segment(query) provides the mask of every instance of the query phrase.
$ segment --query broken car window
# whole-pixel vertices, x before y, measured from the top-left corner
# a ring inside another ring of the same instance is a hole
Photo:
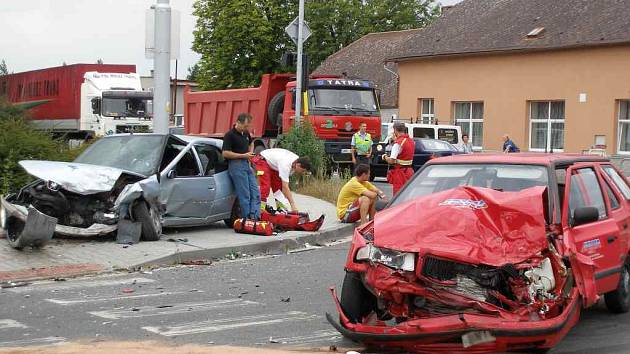
[[[126,135],[122,136],[115,136],[102,138],[94,143],[83,152],[74,162],[80,163],[112,167],[137,173],[146,176],[156,173],[158,169],[164,137],[155,135]]]
[[[410,181],[408,186],[391,202],[393,206],[419,197],[455,188],[461,186],[474,186],[494,189],[500,191],[517,191],[536,186],[548,186],[548,175],[545,167],[529,165],[509,165],[491,164],[485,165],[479,164],[461,165],[433,165],[425,168]]]
[[[213,146],[205,144],[196,144],[195,147],[201,163],[202,165],[202,170],[204,175],[209,176],[226,170],[227,166],[223,157],[219,149]]]

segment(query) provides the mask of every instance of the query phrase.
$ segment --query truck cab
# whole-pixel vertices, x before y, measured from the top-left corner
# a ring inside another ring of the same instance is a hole
[[[318,137],[324,140],[325,151],[335,163],[351,163],[351,141],[353,134],[357,132],[361,123],[366,123],[368,132],[374,141],[379,141],[381,134],[381,124],[380,109],[374,84],[370,81],[365,80],[345,79],[333,77],[317,77],[310,80],[303,100],[303,115],[313,126]],[[286,85],[284,108],[282,116],[282,129],[284,133],[288,132],[296,116],[295,105],[296,83],[292,81]]]
[[[149,91],[142,91],[140,76],[135,73],[110,73],[88,72],[84,76],[84,81],[81,85],[81,109],[80,130],[93,132],[97,136],[110,135],[124,133],[144,133],[152,131],[152,105],[153,93]]]

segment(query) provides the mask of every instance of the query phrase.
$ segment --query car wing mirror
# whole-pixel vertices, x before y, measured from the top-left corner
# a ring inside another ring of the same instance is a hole
[[[101,106],[101,102],[100,98],[96,97],[94,98],[92,98],[91,102],[92,110],[93,114],[100,114]]]
[[[574,227],[582,225],[591,223],[599,220],[599,210],[594,207],[581,207],[574,210],[572,225]]]
[[[168,172],[166,176],[169,179],[173,179],[177,177],[177,172],[175,170],[172,170],[168,171]]]

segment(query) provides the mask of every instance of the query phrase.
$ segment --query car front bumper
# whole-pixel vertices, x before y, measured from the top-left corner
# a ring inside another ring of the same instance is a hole
[[[87,228],[82,228],[56,224],[54,229],[54,233],[60,235],[74,237],[93,237],[106,235],[115,232],[117,229],[117,225],[93,224]],[[19,219],[26,223],[28,219],[29,209],[21,205],[11,203],[3,197],[0,197],[0,207],[3,211],[0,211],[0,224],[4,228],[9,218],[14,217]]]
[[[531,349],[544,349],[554,347],[578,321],[582,305],[577,289],[573,289],[562,313],[555,317],[543,320],[533,320],[525,318],[517,318],[507,319],[498,315],[481,314],[461,312],[454,314],[412,319],[393,325],[377,320],[366,323],[352,323],[344,312],[334,289],[330,290],[339,315],[338,322],[330,313],[326,314],[327,319],[343,336],[371,347],[393,349],[400,349],[413,352],[486,353]],[[464,336],[482,332],[493,340],[465,346]]]

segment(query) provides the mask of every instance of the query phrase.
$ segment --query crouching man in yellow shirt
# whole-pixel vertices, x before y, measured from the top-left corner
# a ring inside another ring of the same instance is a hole
[[[386,199],[385,194],[369,182],[370,172],[369,166],[364,164],[359,164],[355,170],[355,176],[342,187],[337,200],[337,211],[340,221],[344,223],[354,223],[360,220],[362,225],[373,219],[376,212],[376,204],[377,198]]]

